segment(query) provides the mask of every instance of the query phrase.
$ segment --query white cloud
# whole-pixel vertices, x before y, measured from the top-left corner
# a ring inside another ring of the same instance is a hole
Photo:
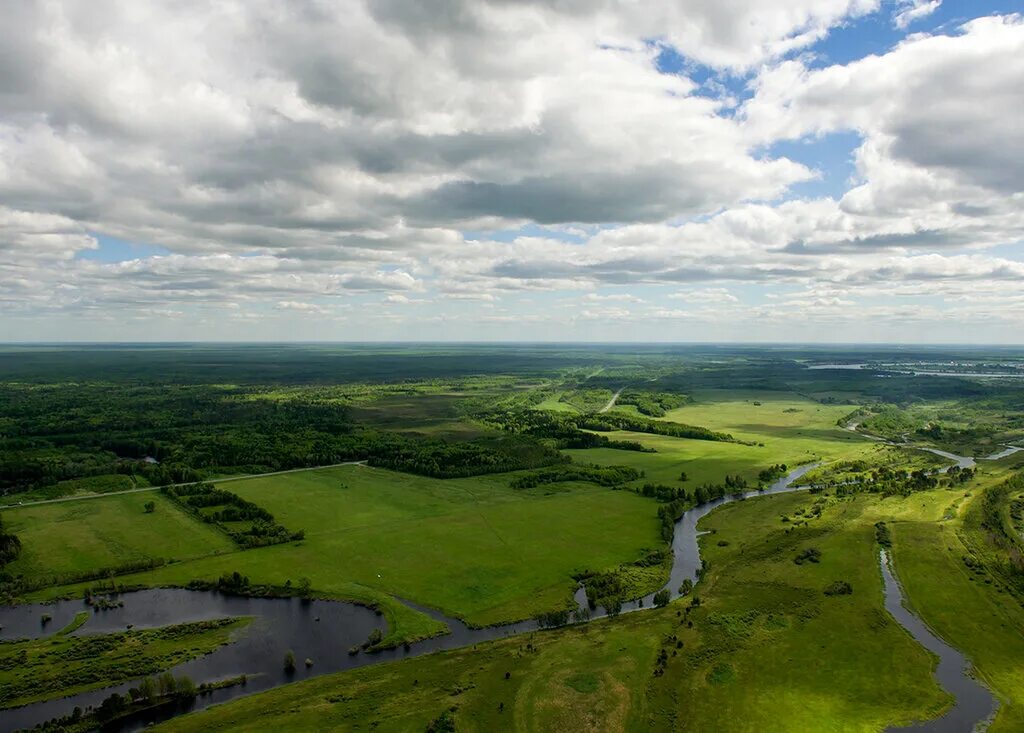
[[[704,288],[672,293],[667,296],[670,299],[681,300],[690,303],[715,304],[718,303],[738,303],[739,299],[724,288]]]
[[[893,23],[895,27],[902,30],[907,28],[910,24],[933,13],[941,6],[942,0],[898,0],[897,6],[893,14]]]
[[[323,307],[318,305],[299,301],[279,301],[276,306],[277,310],[290,311],[296,311],[304,313],[319,314],[321,315],[330,312]]]
[[[582,301],[589,303],[614,302],[622,302],[641,303],[645,302],[642,298],[626,293],[616,293],[606,294],[588,293],[582,297]]]
[[[473,323],[488,304],[508,307],[486,323],[569,323],[573,316],[521,298],[525,292],[562,291],[558,302],[597,329],[602,321],[708,319],[707,304],[743,319],[751,283],[764,291],[794,287],[803,295],[773,299],[774,316],[800,327],[800,313],[830,313],[871,298],[900,297],[924,317],[983,282],[1008,304],[1023,274],[1020,260],[987,251],[1024,240],[1024,131],[1019,122],[1024,73],[1024,21],[1018,16],[976,18],[947,35],[911,35],[890,50],[841,65],[815,68],[799,52],[849,20],[880,10],[879,0],[691,0],[687,2],[448,2],[432,6],[398,1],[276,4],[263,0],[181,8],[178,3],[22,2],[7,8],[0,39],[0,223],[0,311],[24,323],[0,337],[35,333],[30,319],[52,324],[117,312],[150,321],[198,322],[196,311],[232,312],[255,327],[270,309],[276,318],[333,312],[346,299],[425,306],[366,316],[394,322]],[[791,185],[814,177],[809,167],[765,152],[777,140],[811,138],[843,130],[859,133],[855,179],[843,196],[786,200]],[[170,252],[115,262],[82,258],[99,247],[98,233]],[[892,21],[903,27],[937,9],[938,1],[900,0]],[[513,229],[529,222],[521,237],[465,240],[461,230]],[[664,75],[657,67],[659,54],[670,47],[685,59],[682,73]],[[685,311],[648,306],[662,297],[688,304]],[[755,96],[733,110],[746,79]]]
[[[858,159],[858,173],[869,183],[878,176],[919,178],[911,182],[915,190],[925,186],[948,195],[979,196],[986,191],[1004,195],[1024,191],[1024,129],[1019,123],[1020,89],[1024,81],[1024,19],[1017,15],[980,18],[964,24],[957,35],[916,35],[886,54],[817,70],[808,69],[800,60],[787,61],[759,76],[754,98],[743,107],[747,131],[763,140],[819,135],[836,130],[855,130],[866,139]]]

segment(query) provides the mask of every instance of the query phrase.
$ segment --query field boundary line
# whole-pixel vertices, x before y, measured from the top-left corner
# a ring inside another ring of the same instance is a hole
[[[367,466],[367,461],[361,461],[351,461],[326,465],[282,470],[258,474],[250,474],[197,481],[138,488],[104,493],[94,493],[14,504],[0,505],[0,510],[67,502],[154,491],[158,491],[165,488],[174,488],[198,485],[202,483],[220,484],[224,482],[235,481],[333,468],[349,465],[356,465]]]

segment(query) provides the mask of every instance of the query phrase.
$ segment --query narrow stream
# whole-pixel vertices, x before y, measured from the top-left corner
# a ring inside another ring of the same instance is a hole
[[[374,628],[386,631],[384,619],[369,609],[344,602],[227,596],[218,592],[163,588],[121,594],[124,607],[95,612],[74,634],[108,633],[129,628],[154,628],[170,624],[231,616],[251,616],[255,620],[229,645],[170,670],[176,675],[189,675],[197,684],[244,674],[249,675],[247,684],[218,690],[180,709],[161,708],[146,719],[138,719],[109,730],[136,731],[148,724],[291,682],[315,676],[531,632],[541,628],[535,619],[507,625],[475,629],[435,610],[402,600],[407,605],[449,625],[450,633],[403,647],[375,653],[348,654],[349,648],[364,641]],[[51,634],[68,624],[79,610],[89,610],[80,599],[0,608],[0,639],[37,638]],[[701,566],[697,522],[718,507],[736,500],[732,495],[688,510],[677,520],[672,544],[673,558],[667,589],[673,599],[685,578],[696,582]],[[140,682],[133,680],[122,684],[67,697],[0,711],[0,733],[20,730],[72,712],[75,707],[96,706],[113,692],[123,693]],[[820,464],[808,464],[794,470],[765,489],[745,492],[742,499],[800,490],[792,484]],[[654,593],[622,605],[623,614],[654,607]],[[293,650],[299,667],[292,673],[284,672],[284,655]],[[574,597],[580,609],[588,609],[585,589],[581,584]],[[590,619],[607,616],[605,608],[590,610]],[[53,617],[45,630],[39,621],[45,612]],[[967,697],[963,707],[974,712],[977,706]],[[964,728],[920,728],[946,732]],[[891,595],[887,576],[886,587],[887,609]],[[303,664],[307,657],[314,663],[310,668]],[[959,697],[957,689],[946,687]]]
[[[905,607],[903,589],[893,573],[888,553],[883,549],[880,553],[880,563],[884,581],[885,605],[887,611],[913,636],[915,640],[940,658],[934,675],[942,687],[954,696],[955,704],[948,712],[939,718],[914,724],[910,726],[888,729],[892,733],[899,731],[913,731],[923,733],[962,733],[975,730],[993,715],[998,704],[991,692],[968,674],[969,662],[963,654],[936,636],[923,621]]]

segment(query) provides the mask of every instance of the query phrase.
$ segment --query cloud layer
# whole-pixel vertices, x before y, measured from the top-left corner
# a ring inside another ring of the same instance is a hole
[[[15,0],[0,33],[0,339],[111,337],[179,337],[193,325],[199,338],[310,336],[293,324],[318,319],[326,338],[521,337],[498,324],[530,324],[538,338],[572,338],[581,323],[603,323],[582,336],[626,338],[630,323],[660,322],[663,338],[700,337],[700,319],[732,319],[736,338],[759,337],[757,324],[773,318],[780,338],[816,338],[805,326],[868,311],[931,322],[948,341],[982,313],[963,307],[964,292],[986,289],[996,320],[1020,329],[1024,213],[1024,128],[1020,123],[1020,91],[1024,86],[1024,19],[997,15],[907,36],[886,52],[835,65],[824,64],[815,44],[874,13],[889,12],[896,28],[919,30],[941,3],[856,0],[731,0],[676,2],[392,2],[82,3]],[[836,172],[774,152],[779,141],[826,141],[835,133],[854,133],[853,174],[841,196],[814,195],[814,180]],[[665,68],[668,53],[683,61],[680,68]]]

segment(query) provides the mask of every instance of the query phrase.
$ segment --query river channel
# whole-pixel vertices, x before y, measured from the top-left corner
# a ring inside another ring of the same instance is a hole
[[[232,616],[252,617],[252,623],[230,643],[205,656],[172,668],[174,675],[189,675],[197,684],[247,674],[247,685],[219,689],[182,708],[160,708],[147,718],[133,720],[113,729],[128,732],[179,714],[310,677],[536,631],[540,627],[534,620],[476,630],[435,610],[402,601],[449,626],[450,633],[407,646],[375,653],[350,655],[348,649],[363,642],[374,629],[386,630],[385,619],[369,608],[334,601],[237,597],[216,592],[163,588],[121,594],[124,606],[95,612],[74,634],[78,635],[115,632],[130,628],[154,628],[171,624]],[[70,623],[77,612],[88,609],[80,599],[0,608],[0,639],[40,638]],[[673,562],[666,588],[674,599],[684,579],[696,582],[701,567],[697,523],[716,508],[739,498],[733,495],[690,509],[677,520],[672,544]],[[123,693],[140,682],[133,680],[122,684],[0,712],[0,729],[3,733],[28,728],[81,707],[96,706],[113,692]],[[899,587],[884,564],[887,609],[924,645],[944,658],[931,644],[936,637],[917,633],[926,628],[902,607]],[[941,682],[959,701],[951,714],[987,717],[992,707],[980,704],[943,671],[938,675]],[[818,464],[799,467],[765,489],[742,493],[743,499],[798,490],[794,483]],[[653,594],[623,604],[621,612],[633,612],[654,607]],[[299,667],[290,674],[283,669],[284,655],[293,650]],[[581,586],[574,595],[580,608],[587,609],[586,590]],[[607,611],[600,607],[590,612],[591,619],[605,616]],[[44,631],[39,621],[44,613],[53,618]],[[914,728],[918,730],[937,731],[967,730],[963,728]],[[962,655],[952,662],[965,677]],[[304,666],[308,657],[313,666]]]
[[[891,733],[910,731],[925,733],[962,733],[975,730],[978,724],[988,720],[996,711],[997,701],[988,689],[968,674],[969,662],[963,654],[936,636],[923,621],[905,607],[903,590],[893,572],[888,554],[883,550],[880,554],[880,564],[884,581],[886,609],[919,643],[938,657],[935,677],[942,687],[955,697],[955,705],[941,717],[904,727],[889,729]]]

